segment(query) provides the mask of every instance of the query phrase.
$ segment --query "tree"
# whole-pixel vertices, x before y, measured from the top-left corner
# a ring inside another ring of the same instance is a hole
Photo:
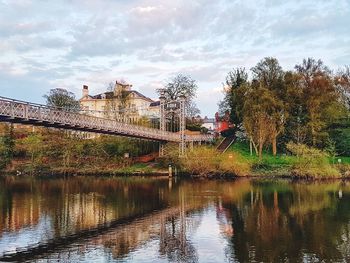
[[[75,99],[75,95],[73,93],[61,88],[57,88],[55,89],[51,89],[49,93],[43,96],[46,100],[46,105],[51,106],[49,107],[54,107],[66,110],[73,111],[79,111],[80,109],[80,102]]]
[[[12,124],[10,125],[3,125],[4,129],[3,134],[0,138],[0,169],[6,168],[7,165],[10,164],[13,158],[15,145],[15,141],[13,131],[13,126]]]
[[[187,105],[186,112],[187,118],[190,119],[191,119],[199,115],[200,113],[200,111],[197,106],[195,102],[193,101],[189,101]]]
[[[163,93],[165,97],[165,101],[167,102],[175,100],[178,100],[180,96],[184,95],[186,99],[185,103],[186,111],[186,117],[189,121],[194,117],[200,113],[200,111],[197,107],[194,101],[198,87],[195,80],[194,80],[188,75],[179,74],[174,77],[166,84],[165,84],[164,88],[158,89],[157,91],[159,95]],[[179,126],[178,119],[175,115],[175,113],[171,113],[170,116],[169,130],[174,132],[178,131]]]
[[[288,116],[284,99],[285,92],[285,88],[283,79],[284,77],[284,73],[277,59],[271,57],[267,57],[262,60],[254,67],[252,69],[253,77],[256,81],[255,83],[259,85],[259,87],[267,89],[270,97],[270,105],[265,104],[265,114],[268,116],[270,128],[270,139],[271,139],[273,155],[277,155],[277,137],[284,131],[285,125],[286,120]]]
[[[328,134],[324,131],[327,126],[327,121],[331,107],[336,107],[337,95],[332,80],[330,70],[325,66],[321,60],[316,61],[314,58],[303,59],[302,64],[296,65],[295,68],[300,77],[300,81],[298,84],[305,102],[305,108],[307,115],[306,127],[308,128],[309,140],[314,147],[323,143],[327,138]]]
[[[342,100],[348,109],[350,110],[350,66],[346,66],[342,69],[341,69],[335,77],[335,81],[336,87],[337,89],[340,94]]]
[[[286,109],[288,113],[288,117],[286,121],[285,127],[285,131],[281,139],[284,146],[291,141],[300,144],[305,143],[307,135],[307,130],[306,125],[308,117],[307,116],[306,103],[304,97],[303,91],[300,87],[301,78],[300,74],[292,71],[285,72],[284,80],[284,84],[286,89],[285,93]]]
[[[116,120],[125,122],[129,120],[130,114],[132,114],[128,108],[128,106],[130,103],[130,99],[129,95],[130,93],[125,87],[121,85],[117,87],[115,86],[121,84],[125,84],[125,83],[122,79],[121,83],[117,83],[115,84],[111,81],[108,85],[107,90],[111,95],[107,98],[105,110],[105,116]]]
[[[192,117],[200,113],[200,111],[197,107],[194,101],[198,87],[195,80],[194,80],[188,75],[179,74],[174,77],[168,81],[164,88],[156,90],[160,95],[163,90],[166,100],[166,101],[177,100],[183,94],[186,98],[186,107],[187,117]]]
[[[244,103],[245,94],[245,87],[248,82],[248,75],[244,68],[236,68],[231,71],[227,74],[224,86],[224,98],[219,104],[219,110],[222,115],[226,112],[230,112],[230,122],[234,123],[236,128],[240,128],[243,121],[243,113],[242,111]]]
[[[33,171],[39,166],[42,164],[42,155],[44,146],[43,145],[43,138],[41,134],[35,134],[33,133],[28,136],[21,141],[24,146],[28,155],[30,156],[31,164],[31,171]]]
[[[262,154],[263,148],[267,142],[271,139],[271,135],[274,124],[273,117],[270,113],[270,109],[274,109],[276,101],[273,98],[272,92],[264,87],[259,86],[253,88],[251,87],[248,89],[246,98],[245,98],[243,110],[244,114],[243,121],[244,127],[248,136],[255,146],[260,160],[262,159]]]

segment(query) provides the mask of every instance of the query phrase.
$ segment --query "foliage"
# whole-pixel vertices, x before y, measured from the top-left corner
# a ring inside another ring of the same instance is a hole
[[[213,174],[215,175],[222,174],[232,174],[238,176],[245,176],[249,174],[250,170],[250,164],[245,160],[237,153],[219,154],[216,149],[212,147],[203,146],[199,146],[192,149],[185,158],[178,158],[178,151],[174,151],[167,152],[165,159],[167,159],[166,163],[170,163],[180,168],[184,171],[190,174],[195,175],[201,175],[201,176]]]
[[[350,109],[350,66],[348,65],[341,69],[336,76],[335,82],[337,90],[340,93],[342,101],[347,108]]]
[[[330,137],[333,142],[334,140],[335,146],[335,150],[338,155],[346,156],[350,156],[350,126],[349,124],[349,128],[345,127],[337,127],[329,130]]]
[[[270,97],[271,104],[265,104],[263,110],[268,117],[269,133],[269,140],[271,141],[272,147],[273,155],[277,155],[277,138],[284,130],[285,121],[288,117],[288,113],[286,110],[286,102],[284,101],[285,87],[283,79],[284,77],[284,73],[277,59],[271,57],[267,57],[262,60],[254,67],[250,70],[252,70],[254,80],[251,87],[265,88],[268,92]],[[261,159],[261,146],[258,142],[259,148],[259,156]]]
[[[191,174],[200,175],[215,173],[219,172],[220,162],[221,157],[218,153],[215,148],[208,148],[210,147],[196,147],[184,158],[181,161],[182,168],[187,172]]]
[[[26,150],[28,157],[30,157],[30,171],[32,172],[42,165],[43,163],[43,158],[42,160],[44,147],[43,138],[41,134],[30,133],[27,137],[23,139],[19,142]]]
[[[12,136],[0,136],[0,145],[1,169],[5,169],[7,164],[13,159],[15,165],[10,169],[15,169],[32,172],[46,169],[50,164],[50,169],[62,172],[78,170],[81,171],[97,171],[103,167],[107,170],[110,171],[126,166],[133,162],[133,157],[144,155],[158,151],[158,143],[149,141],[134,139],[112,136],[98,136],[89,139],[85,137],[84,133],[69,131],[63,131],[55,129],[37,128],[33,131],[27,127],[15,129]],[[124,158],[124,153],[129,153],[130,158]]]
[[[2,136],[0,136],[0,169],[4,169],[9,164],[10,164],[13,158],[15,143],[14,137],[13,134],[13,126],[5,125],[4,126],[4,131]]]
[[[349,116],[350,78],[350,71],[348,66],[334,74],[324,65],[322,61],[311,58],[305,59],[299,64],[295,66],[295,70],[284,72],[276,58],[267,57],[260,61],[251,70],[252,79],[249,81],[247,72],[239,68],[232,71],[227,75],[223,101],[219,105],[221,113],[229,111],[230,115],[230,120],[239,126],[243,122],[243,131],[261,160],[264,148],[271,147],[273,155],[277,154],[278,149],[283,152],[287,152],[286,144],[291,141],[322,149],[328,148],[330,140],[335,143],[335,154],[342,154],[346,152],[347,139],[346,130],[349,126],[339,126],[339,121],[343,118]]]
[[[340,175],[339,171],[330,165],[329,161],[328,154],[318,149],[302,144],[288,143],[287,148],[291,153],[297,156],[297,162],[294,164],[292,172],[294,175],[302,177],[339,177]]]
[[[49,93],[46,95],[44,95],[45,100],[46,98],[46,103],[48,106],[55,107],[67,110],[74,111],[79,111],[80,107],[80,102],[75,99],[75,95],[73,93],[61,88],[57,88],[55,89],[51,89]]]
[[[227,152],[223,154],[222,153],[220,160],[219,166],[219,170],[223,171],[225,173],[231,173],[238,176],[245,176],[250,175],[251,169],[251,163],[240,156],[239,153],[234,153]]]
[[[220,102],[219,107],[220,113],[223,114],[228,111],[230,114],[230,121],[236,125],[236,127],[240,127],[243,121],[243,114],[242,110],[243,108],[245,88],[248,81],[248,75],[245,68],[235,68],[227,74],[225,81],[224,88],[224,99]]]
[[[307,139],[309,145],[315,146],[321,146],[327,134],[324,133],[324,130],[327,126],[326,117],[327,119],[327,113],[326,111],[337,99],[334,85],[333,85],[329,69],[325,66],[321,60],[317,61],[311,58],[303,60],[302,64],[295,66],[297,73],[301,76],[298,88],[302,90],[305,110],[307,116],[305,125],[307,128]]]
[[[249,95],[245,101],[244,107],[243,109],[245,113],[243,120],[244,127],[250,139],[257,145],[258,151],[258,155],[260,159],[262,158],[263,148],[265,144],[275,137],[276,124],[278,121],[279,115],[278,110],[284,107],[279,100],[276,100],[272,92],[268,89],[261,87],[256,88],[251,88],[248,92]]]

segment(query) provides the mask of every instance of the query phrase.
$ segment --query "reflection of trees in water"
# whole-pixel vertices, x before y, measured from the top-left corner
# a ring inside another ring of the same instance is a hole
[[[350,187],[341,183],[311,184],[279,182],[268,182],[260,183],[243,180],[231,182],[209,181],[174,181],[170,187],[168,180],[134,179],[72,178],[68,180],[40,180],[34,183],[29,179],[24,180],[10,179],[0,180],[0,232],[7,230],[16,231],[28,225],[36,225],[41,214],[52,218],[52,230],[55,237],[63,235],[67,232],[82,231],[96,225],[133,214],[141,215],[138,220],[130,222],[85,241],[79,248],[82,254],[89,243],[103,247],[116,259],[122,259],[141,246],[146,245],[151,240],[159,240],[159,253],[170,261],[187,262],[198,262],[198,255],[194,246],[189,240],[191,235],[199,225],[201,213],[193,212],[201,209],[214,201],[221,200],[217,206],[217,220],[222,234],[230,242],[226,249],[228,258],[239,262],[262,261],[268,262],[283,261],[301,262],[303,257],[311,254],[326,261],[350,261]],[[160,211],[149,213],[155,209],[164,209]],[[342,189],[341,199],[338,193]]]
[[[274,190],[265,185],[255,187],[250,196],[248,193],[242,202],[224,202],[223,206],[230,211],[230,215],[234,232],[233,236],[229,238],[230,244],[226,250],[228,257],[239,262],[261,261],[266,262],[286,261],[291,259],[296,262],[302,262],[303,258],[312,255],[316,261],[320,259],[327,260],[350,260],[349,248],[350,244],[349,234],[350,230],[350,199],[349,190],[339,201],[338,190],[341,186],[339,183],[334,185],[328,184],[301,184],[292,184],[285,189]]]

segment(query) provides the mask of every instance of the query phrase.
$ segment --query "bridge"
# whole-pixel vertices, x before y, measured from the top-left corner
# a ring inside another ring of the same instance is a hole
[[[206,134],[194,135],[185,135],[181,133],[172,132],[161,129],[151,128],[143,126],[100,117],[90,116],[81,112],[65,110],[34,103],[12,99],[4,97],[0,97],[0,122],[4,122],[17,123],[27,125],[31,125],[79,131],[130,137],[156,141],[163,143],[172,142],[183,144],[183,143],[204,142],[213,140],[213,135]]]

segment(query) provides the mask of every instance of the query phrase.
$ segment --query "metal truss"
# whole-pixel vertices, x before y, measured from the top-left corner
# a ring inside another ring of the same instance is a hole
[[[9,122],[34,125],[38,126],[49,127],[98,133],[139,138],[164,142],[177,142],[181,143],[184,139],[187,141],[201,142],[202,141],[211,141],[214,137],[211,135],[187,135],[185,138],[184,134],[171,132],[165,130],[165,124],[161,125],[161,129],[155,129],[104,118],[90,116],[76,112],[53,108],[44,105],[10,99],[8,98],[0,97],[0,122]]]

